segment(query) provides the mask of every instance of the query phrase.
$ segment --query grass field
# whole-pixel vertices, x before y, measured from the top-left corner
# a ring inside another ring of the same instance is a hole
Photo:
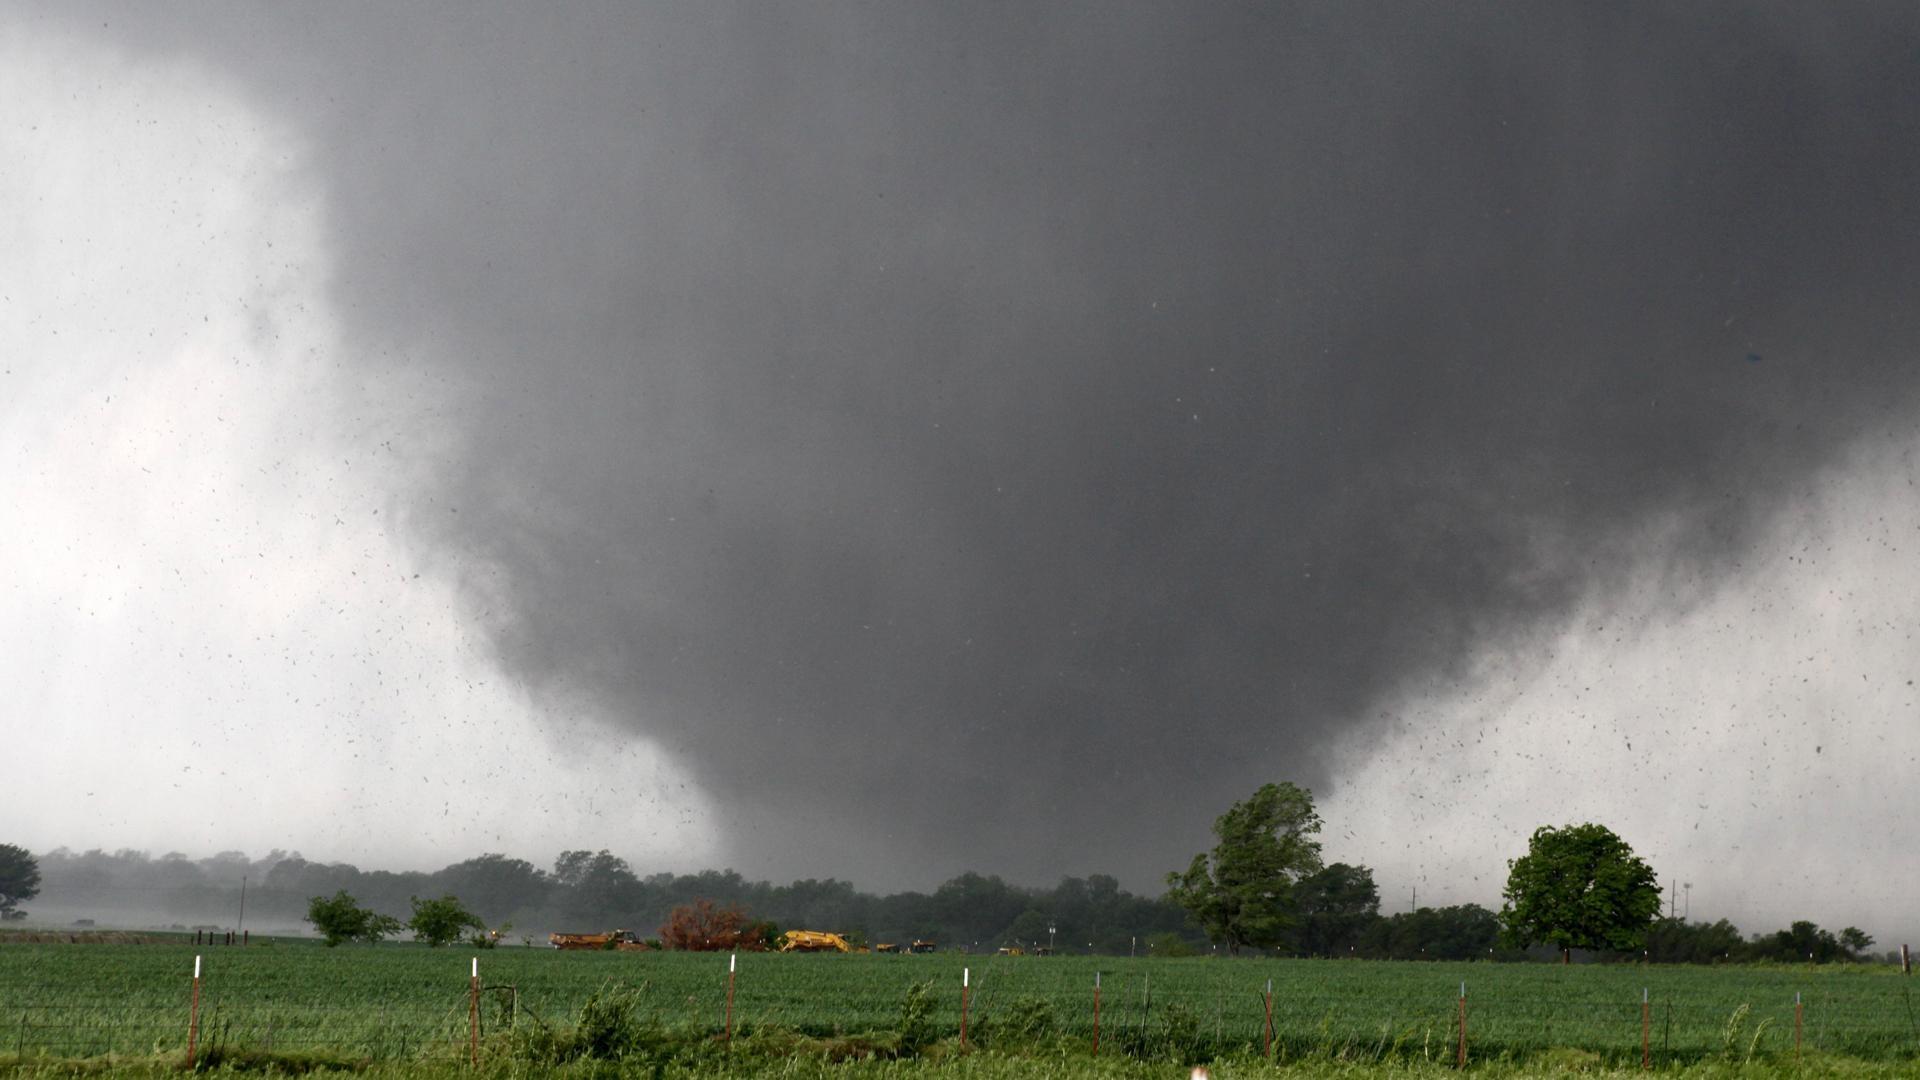
[[[1482,1068],[1538,1066],[1565,1059],[1591,1066],[1637,1067],[1641,1056],[1643,987],[1648,993],[1651,1057],[1661,1067],[1723,1068],[1795,1061],[1795,995],[1803,1001],[1800,1060],[1920,1073],[1920,1038],[1910,980],[1887,968],[1557,966],[1340,961],[742,954],[734,990],[734,1032],[744,1060],[781,1057],[818,1061],[867,1055],[924,1059],[914,1068],[979,1070],[1008,1053],[1033,1066],[1036,1054],[1086,1075],[1215,1060],[1224,1070],[1264,1066],[1265,985],[1273,983],[1274,1060],[1292,1065],[1419,1069],[1453,1062],[1460,986],[1466,984],[1469,1055]],[[547,1033],[577,1030],[589,997],[620,1001],[658,1046],[710,1049],[725,1025],[728,958],[712,954],[563,953],[545,949],[433,950],[405,945],[327,949],[307,943],[255,944],[248,948],[158,944],[0,944],[0,1061],[185,1055],[194,956],[202,956],[199,1047],[241,1061],[246,1053],[390,1066],[465,1059],[469,1026],[469,963],[481,959],[483,1055],[496,1060],[524,1053]],[[969,974],[968,1048],[990,1053],[963,1067],[957,1059],[963,967]],[[929,984],[907,1048],[902,1054],[903,1006],[917,984]],[[1100,974],[1101,1065],[1092,1060],[1095,973]]]

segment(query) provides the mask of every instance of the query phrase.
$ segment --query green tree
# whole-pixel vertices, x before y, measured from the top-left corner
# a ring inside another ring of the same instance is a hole
[[[1379,894],[1369,868],[1335,862],[1301,880],[1296,888],[1299,922],[1297,941],[1300,950],[1310,955],[1347,955],[1355,950],[1368,927],[1378,919]]]
[[[418,892],[460,896],[472,911],[491,921],[503,921],[520,913],[535,911],[553,889],[553,882],[547,874],[526,861],[495,853],[489,853],[448,866],[432,875],[430,883]]]
[[[18,909],[18,903],[38,895],[41,876],[37,861],[28,849],[10,844],[0,844],[0,919],[17,919],[25,917],[25,912]]]
[[[1501,924],[1496,913],[1477,905],[1468,904],[1439,908],[1426,907],[1373,920],[1364,930],[1355,952],[1363,957],[1405,960],[1465,960],[1509,957],[1496,951],[1501,935]]]
[[[1653,872],[1620,837],[1602,825],[1587,823],[1560,828],[1540,827],[1531,837],[1528,854],[1511,862],[1500,920],[1509,941],[1523,947],[1540,941],[1560,948],[1564,964],[1573,949],[1637,950],[1659,912],[1661,894]]]
[[[929,906],[942,934],[953,944],[993,946],[996,934],[1003,930],[1028,907],[1029,897],[996,875],[983,875],[969,870],[943,883],[929,896]]]
[[[402,925],[394,917],[376,913],[360,906],[343,888],[330,897],[311,896],[306,919],[322,936],[326,946],[333,947],[350,940],[362,940],[372,944],[397,932]]]
[[[574,850],[563,852],[557,859],[550,880],[560,887],[558,912],[563,918],[589,924],[611,921],[617,925],[645,906],[642,902],[642,885],[626,861],[603,849],[597,852]]]
[[[367,913],[343,888],[330,897],[311,896],[306,919],[322,937],[327,947],[335,947],[344,942],[357,938],[365,927]]]
[[[1825,963],[1858,959],[1861,952],[1872,945],[1873,939],[1857,928],[1848,926],[1838,936],[1810,921],[1802,920],[1793,922],[1788,929],[1756,937],[1749,947],[1750,954],[1756,958],[1790,962]]]
[[[1165,958],[1173,958],[1190,957],[1196,955],[1196,950],[1192,944],[1179,933],[1169,931],[1152,934],[1147,937],[1145,943],[1147,955]]]
[[[1320,843],[1312,838],[1322,828],[1309,791],[1290,783],[1262,785],[1247,801],[1237,803],[1215,821],[1212,831],[1218,841],[1210,853],[1197,854],[1186,871],[1167,874],[1168,898],[1183,908],[1212,942],[1226,944],[1233,954],[1243,947],[1265,948],[1283,944],[1293,924],[1295,884],[1321,868]]]
[[[1013,920],[995,939],[998,944],[1018,946],[1024,949],[1050,946],[1048,927],[1056,924],[1048,916],[1033,908],[1028,908]]]
[[[387,937],[395,935],[403,928],[403,924],[395,917],[369,911],[360,938],[370,944],[375,944]]]
[[[1691,923],[1681,919],[1664,918],[1655,920],[1643,944],[1647,958],[1655,962],[1707,964],[1740,960],[1747,957],[1749,946],[1737,928],[1724,918],[1712,923]]]
[[[486,928],[484,921],[464,907],[456,897],[448,895],[437,899],[411,898],[412,916],[405,925],[414,932],[414,938],[432,947],[441,947],[456,941],[468,930],[483,932]]]

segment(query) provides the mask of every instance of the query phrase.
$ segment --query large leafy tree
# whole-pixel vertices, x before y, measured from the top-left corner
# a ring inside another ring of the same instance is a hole
[[[1522,946],[1543,942],[1558,946],[1566,963],[1572,949],[1637,950],[1659,912],[1661,895],[1654,872],[1623,839],[1602,825],[1587,823],[1557,828],[1549,826],[1535,830],[1526,856],[1511,861],[1500,919],[1509,941]]]
[[[1283,944],[1293,924],[1295,884],[1321,868],[1320,843],[1313,838],[1322,828],[1310,792],[1291,783],[1265,784],[1245,801],[1235,804],[1217,819],[1212,829],[1217,841],[1211,852],[1196,855],[1187,871],[1168,874],[1168,898],[1183,907],[1213,942],[1227,945],[1231,953],[1244,947],[1267,948]]]
[[[10,919],[21,918],[25,913],[18,910],[18,903],[38,895],[41,876],[37,861],[31,852],[20,846],[0,843],[0,918]]]
[[[966,872],[941,884],[929,897],[929,906],[934,917],[955,935],[954,944],[993,946],[995,936],[1026,910],[1031,901],[1018,887],[1011,885],[998,876]]]
[[[1355,950],[1368,927],[1378,919],[1379,893],[1369,868],[1336,862],[1304,878],[1295,889],[1299,922],[1297,943],[1300,950],[1311,955],[1345,955]]]
[[[603,849],[597,852],[574,850],[563,852],[557,859],[550,880],[561,887],[561,913],[564,918],[590,924],[611,918],[617,921],[629,919],[644,906],[642,885],[626,861]]]
[[[1858,959],[1874,944],[1874,939],[1858,928],[1849,926],[1842,930],[1837,941],[1849,959]]]
[[[474,913],[486,919],[497,922],[513,916],[522,909],[531,909],[543,901],[553,886],[547,874],[526,861],[495,853],[489,853],[448,866],[432,875],[432,892],[461,896]]]

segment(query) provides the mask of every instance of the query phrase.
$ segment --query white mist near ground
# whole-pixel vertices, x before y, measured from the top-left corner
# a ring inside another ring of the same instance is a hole
[[[462,391],[401,365],[353,357],[328,311],[324,207],[297,140],[204,70],[127,58],[64,40],[13,37],[0,51],[0,375],[0,686],[5,688],[7,779],[0,787],[1,842],[189,851],[299,849],[310,858],[428,869],[492,850],[546,864],[563,847],[611,848],[638,864],[698,865],[712,845],[703,797],[648,745],[599,725],[590,711],[534,702],[493,667],[481,627],[489,566],[408,545],[407,515],[459,512],[430,497],[434,463],[459,450],[443,418]]]
[[[1395,722],[1386,738],[1345,748],[1350,765],[1323,803],[1328,857],[1372,865],[1383,890],[1383,910],[1405,910],[1417,888],[1421,906],[1471,902],[1498,908],[1509,860],[1523,854],[1535,827],[1595,820],[1617,831],[1652,865],[1678,908],[1697,921],[1727,918],[1751,936],[1805,918],[1835,931],[1854,924],[1880,937],[1876,951],[1913,935],[1912,898],[1920,893],[1920,862],[1913,854],[1916,764],[1920,762],[1920,463],[1920,442],[1910,434],[1864,441],[1844,464],[1814,477],[1771,522],[1761,543],[1725,572],[1703,577],[1663,560],[1658,529],[1649,534],[1638,570],[1624,587],[1590,596],[1571,616],[1527,644],[1488,651],[1458,684],[1417,687],[1386,709]]]

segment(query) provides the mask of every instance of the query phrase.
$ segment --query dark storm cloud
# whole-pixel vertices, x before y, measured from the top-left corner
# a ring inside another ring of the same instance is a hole
[[[743,868],[917,882],[970,865],[1032,878],[1107,868],[1140,879],[1185,861],[1222,805],[1269,778],[1325,782],[1336,736],[1368,733],[1371,701],[1549,617],[1635,555],[1631,539],[1656,516],[1680,521],[1676,551],[1706,578],[1739,557],[1750,528],[1858,438],[1911,429],[1920,79],[1915,22],[1862,11],[1643,6],[700,5],[201,10],[196,18],[52,16],[136,48],[178,52],[230,70],[313,140],[337,260],[335,292],[368,362],[444,364],[466,456],[412,507],[420,542],[482,552],[505,570],[490,629],[505,666],[536,688],[584,692],[691,768],[715,796]]]

